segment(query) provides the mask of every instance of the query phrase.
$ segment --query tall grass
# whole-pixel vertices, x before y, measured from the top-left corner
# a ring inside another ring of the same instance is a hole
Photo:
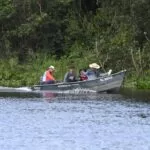
[[[46,55],[40,54],[36,54],[36,57],[31,59],[29,59],[29,61],[23,64],[18,64],[18,60],[17,57],[10,58],[8,59],[0,60],[0,86],[18,87],[25,86],[29,86],[40,83],[39,82],[40,78],[48,67],[51,65],[55,66],[56,70],[54,75],[57,80],[63,80],[64,76],[70,65],[74,65],[76,67],[77,71],[77,74],[80,68],[83,68],[88,67],[88,63],[91,63],[87,61],[86,57],[81,59],[77,58],[72,59],[72,58],[63,57],[60,59],[59,60],[55,58],[55,56]]]
[[[27,86],[31,86],[39,83],[40,78],[48,67],[51,65],[55,66],[56,70],[54,75],[57,81],[58,80],[63,80],[65,74],[68,69],[68,67],[74,65],[78,74],[79,69],[84,68],[88,68],[89,63],[98,62],[92,55],[88,54],[90,52],[86,51],[88,52],[82,57],[76,56],[78,57],[73,56],[67,57],[65,56],[60,59],[56,59],[55,56],[46,55],[42,54],[36,54],[36,57],[32,58],[27,60],[29,61],[25,63],[20,65],[18,61],[17,57],[10,58],[2,60],[0,60],[0,86],[16,87]],[[145,72],[144,76],[140,77],[137,78],[135,72],[126,75],[125,85],[129,87],[135,87],[143,89],[150,89],[150,70],[149,70]]]

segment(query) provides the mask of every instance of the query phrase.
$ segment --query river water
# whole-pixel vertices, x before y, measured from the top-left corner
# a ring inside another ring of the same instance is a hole
[[[31,91],[26,88],[18,89],[5,88],[1,87],[0,90],[0,150],[150,150],[150,91],[140,91],[124,90],[119,94],[114,94],[87,92],[64,93],[36,92]]]

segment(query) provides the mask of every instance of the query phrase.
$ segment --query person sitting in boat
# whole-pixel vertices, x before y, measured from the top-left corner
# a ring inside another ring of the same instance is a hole
[[[93,80],[97,78],[98,76],[99,78],[99,73],[100,75],[99,70],[100,66],[98,64],[94,63],[90,64],[89,63],[89,68],[86,73],[86,74],[88,78],[88,80]]]
[[[53,74],[55,70],[55,67],[51,65],[44,73],[44,74],[42,78],[42,84],[52,84],[56,82],[55,78],[54,78]]]
[[[88,80],[88,78],[86,74],[86,70],[84,69],[80,69],[79,72],[79,77],[80,81]]]
[[[78,81],[77,77],[76,76],[75,67],[71,66],[73,67],[70,67],[68,71],[65,75],[64,78],[64,82],[73,82]]]

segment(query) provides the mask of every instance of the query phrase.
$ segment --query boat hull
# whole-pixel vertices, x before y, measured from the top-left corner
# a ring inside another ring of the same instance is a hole
[[[38,85],[34,85],[32,89],[35,90],[53,91],[63,91],[79,89],[93,90],[97,92],[108,91],[108,90],[119,89],[121,87],[124,77],[126,71],[125,70],[114,74],[107,76],[100,77],[94,80],[90,80],[82,81],[73,82],[63,83],[65,82],[54,84],[50,84]]]

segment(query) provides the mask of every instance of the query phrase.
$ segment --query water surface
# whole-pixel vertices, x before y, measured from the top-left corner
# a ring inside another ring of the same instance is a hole
[[[144,92],[141,94],[134,92],[124,91],[120,94],[113,94],[101,93],[99,94],[87,92],[83,93],[60,93],[42,92],[42,93],[27,91],[18,91],[13,89],[9,90],[0,90],[0,150],[102,150],[150,150],[150,98],[148,92]]]

